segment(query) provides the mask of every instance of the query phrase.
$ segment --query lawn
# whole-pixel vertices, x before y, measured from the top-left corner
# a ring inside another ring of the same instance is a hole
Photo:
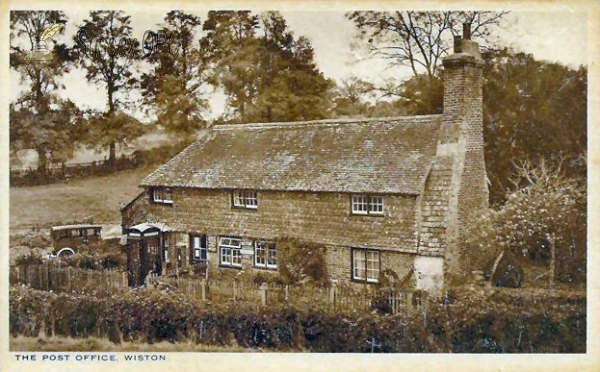
[[[10,189],[10,223],[11,235],[18,230],[29,229],[33,227],[47,228],[53,225],[76,222],[80,221],[86,218],[93,218],[94,223],[115,224],[120,224],[120,209],[139,194],[141,190],[138,186],[141,180],[156,167],[154,166],[119,172],[111,175],[78,180],[48,185],[29,187],[14,187]]]

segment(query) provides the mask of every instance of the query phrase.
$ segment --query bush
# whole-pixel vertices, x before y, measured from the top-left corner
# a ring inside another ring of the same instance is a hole
[[[108,337],[114,342],[124,341],[157,342],[162,341],[177,342],[189,340],[209,345],[228,346],[234,345],[283,351],[288,350],[306,350],[316,352],[419,352],[552,353],[557,352],[586,353],[586,295],[549,292],[522,292],[510,290],[482,291],[460,290],[449,294],[449,301],[431,301],[423,311],[402,315],[384,316],[367,312],[333,312],[319,309],[301,310],[292,307],[252,308],[246,306],[204,305],[175,294],[148,290],[137,290],[100,297],[95,294],[55,294],[23,287],[10,287],[10,334],[37,337],[40,332],[78,338],[91,336]]]
[[[326,247],[319,244],[308,242],[303,242],[293,238],[281,238],[277,243],[277,247],[279,255],[278,259],[279,273],[283,282],[287,284],[296,284],[310,282],[314,282],[324,284],[327,280],[327,273],[324,255]]]
[[[550,265],[550,242],[553,241],[556,254],[556,278],[563,280],[585,280],[586,234],[586,194],[577,180],[564,177],[559,169],[549,169],[542,163],[535,168],[524,162],[517,174],[519,189],[509,194],[506,203],[497,210],[491,210],[471,226],[463,255],[463,262],[473,270],[481,270],[486,263],[494,259],[503,251],[508,251],[515,257],[540,264]]]

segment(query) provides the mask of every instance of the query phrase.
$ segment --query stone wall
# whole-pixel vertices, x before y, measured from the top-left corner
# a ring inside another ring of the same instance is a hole
[[[132,210],[143,209],[146,213],[129,213],[125,218],[124,225],[129,226],[143,222],[162,222],[177,230],[228,236],[240,236],[258,239],[275,239],[283,237],[290,237],[322,244],[390,249],[412,252],[416,252],[415,211],[415,196],[385,195],[384,200],[385,216],[373,216],[351,215],[350,194],[287,192],[264,191],[258,192],[258,210],[233,208],[231,192],[222,190],[213,190],[186,188],[177,188],[172,190],[173,204],[149,203],[140,197],[140,208],[132,205]]]
[[[341,281],[350,281],[352,272],[351,247],[359,247],[381,249],[381,270],[392,269],[401,277],[411,269],[416,251],[416,196],[384,195],[384,216],[364,216],[351,214],[351,194],[323,193],[284,192],[263,191],[258,193],[258,210],[233,208],[231,191],[184,188],[174,188],[172,192],[173,205],[149,202],[149,194],[139,198],[123,210],[123,224],[125,228],[144,222],[161,222],[180,232],[177,245],[174,238],[169,245],[170,273],[174,272],[178,248],[182,250],[183,266],[180,271],[189,270],[189,244],[185,247],[180,241],[189,233],[208,234],[208,256],[210,270],[238,271],[236,268],[219,268],[218,236],[242,237],[247,243],[257,239],[276,240],[283,237],[290,237],[327,246],[325,257],[329,278]],[[270,270],[254,268],[253,256],[242,256],[242,269],[266,272]]]

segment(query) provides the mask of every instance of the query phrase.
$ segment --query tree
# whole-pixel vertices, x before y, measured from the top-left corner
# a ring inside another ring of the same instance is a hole
[[[333,92],[333,116],[367,116],[370,106],[366,100],[373,94],[374,88],[373,84],[360,79],[355,76],[351,76],[351,77],[343,79],[338,83]]]
[[[134,117],[125,113],[121,110],[115,110],[109,117],[106,113],[90,111],[86,113],[87,118],[84,123],[84,127],[88,135],[87,136],[84,143],[93,148],[104,148],[114,146],[117,144],[122,146],[141,136],[144,132],[144,125]],[[108,163],[114,166],[116,158]]]
[[[197,28],[201,26],[200,17],[180,11],[171,11],[164,16],[164,26],[157,32],[151,33],[147,41],[151,42],[151,50],[146,59],[155,65],[150,72],[142,75],[141,82],[142,93],[146,104],[156,109],[158,122],[170,132],[183,135],[187,139],[198,129],[206,125],[206,121],[202,117],[202,113],[208,106],[207,98],[203,98],[201,89],[206,80],[205,66],[206,62],[201,48],[194,48],[194,39]]]
[[[409,65],[415,77],[424,73],[428,78],[437,77],[442,58],[451,52],[452,46],[452,39],[449,35],[459,35],[463,23],[471,24],[472,37],[485,40],[489,35],[492,28],[498,25],[503,17],[508,12],[498,12],[476,11],[471,12],[459,11],[397,11],[393,12],[355,11],[346,14],[347,18],[353,21],[359,33],[359,39],[368,41],[365,46],[370,57],[381,57],[389,60],[392,65]]]
[[[114,165],[116,158],[116,145],[126,137],[130,137],[128,121],[116,118],[118,110],[127,106],[125,98],[137,82],[133,75],[134,67],[133,62],[139,59],[140,55],[139,42],[133,38],[130,17],[121,11],[91,11],[88,19],[84,20],[79,32],[74,38],[75,42],[74,52],[77,66],[86,70],[86,80],[106,88],[108,110],[104,114],[104,128],[109,129],[104,135],[102,131],[93,131],[101,136],[97,138],[98,145],[106,145],[109,150],[109,163]]]
[[[498,204],[503,203],[506,191],[513,187],[508,176],[512,171],[515,159],[528,160],[536,164],[543,161],[552,166],[560,165],[567,176],[579,179],[582,185],[586,184],[587,166],[585,162],[587,143],[587,69],[581,68],[574,70],[556,63],[537,61],[531,55],[523,53],[514,54],[504,50],[485,52],[484,57],[486,62],[484,69],[485,82],[483,86],[485,155],[489,178],[491,182],[490,194],[492,202]]]
[[[60,150],[66,155],[73,150],[77,137],[70,124],[74,121],[78,111],[72,103],[61,101],[55,92],[62,87],[59,83],[59,78],[70,69],[68,48],[63,44],[54,43],[51,53],[52,58],[48,61],[42,62],[25,59],[27,53],[37,47],[45,29],[54,24],[64,24],[67,19],[62,11],[10,11],[10,66],[20,73],[21,83],[26,89],[10,107],[10,135],[11,153],[23,149],[34,149],[38,155],[38,171],[45,172],[52,157]],[[65,29],[59,28],[58,35],[62,34]]]
[[[528,161],[521,161],[516,167],[511,180],[515,189],[508,192],[506,203],[483,216],[470,229],[464,261],[472,266],[471,270],[482,267],[486,262],[498,256],[500,252],[505,251],[516,257],[520,257],[523,262],[531,262],[537,265],[542,264],[548,267],[551,275],[556,272],[558,279],[565,281],[585,281],[586,249],[586,210],[587,198],[585,189],[577,179],[566,176],[564,170],[559,166],[552,166],[543,161],[536,165]],[[558,265],[555,272],[553,256]]]
[[[256,97],[256,71],[258,48],[258,42],[255,37],[255,33],[258,26],[258,16],[252,14],[248,11],[209,11],[208,16],[202,28],[207,33],[201,41],[201,48],[205,50],[212,66],[212,73],[209,77],[209,83],[222,88],[227,96],[228,105],[236,111],[241,122],[247,122],[246,109]]]
[[[321,74],[314,62],[314,52],[308,40],[303,37],[295,38],[281,15],[277,12],[267,12],[256,15],[246,12],[210,12],[204,28],[207,33],[202,43],[207,52],[214,70],[210,82],[223,88],[228,97],[228,103],[235,111],[233,116],[228,120],[246,122],[306,120],[323,118],[327,116],[329,111],[328,90],[332,83]]]
[[[430,77],[426,75],[421,74],[414,76],[398,85],[394,80],[387,80],[383,86],[375,89],[381,93],[381,97],[385,97],[389,98],[396,97],[397,101],[397,105],[402,115],[415,115],[438,114],[443,113],[443,79],[438,76]]]

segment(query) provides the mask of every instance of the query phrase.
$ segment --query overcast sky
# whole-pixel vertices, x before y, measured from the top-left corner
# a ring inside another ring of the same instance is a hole
[[[338,80],[351,76],[356,76],[369,81],[380,82],[385,78],[396,77],[400,80],[410,75],[408,68],[389,69],[385,60],[361,60],[360,55],[350,47],[355,35],[355,29],[352,23],[344,17],[344,12],[334,11],[291,11],[282,13],[296,36],[305,36],[310,39],[314,48],[316,63],[326,77]],[[502,29],[498,29],[493,36],[498,44],[510,47],[514,50],[531,53],[538,59],[562,63],[575,68],[581,65],[587,65],[586,55],[587,22],[585,13],[566,10],[549,12],[515,11],[507,15]],[[106,96],[103,90],[86,82],[84,71],[74,70],[63,78],[66,89],[60,92],[61,97],[69,98],[82,107],[105,109],[106,103]],[[156,24],[161,23],[164,12],[127,11],[132,16],[133,36],[140,41],[146,30],[156,29]],[[77,27],[88,14],[84,11],[65,11],[68,21],[64,35],[57,37],[57,41],[70,44]],[[211,93],[211,102],[212,110],[208,117],[215,117],[221,114],[225,103],[223,94]],[[14,101],[23,88],[19,82],[19,75],[11,69],[11,85],[10,100]],[[143,113],[133,111],[136,117],[143,119]],[[197,13],[204,21],[206,12]],[[136,99],[140,95],[133,93],[132,98]]]

